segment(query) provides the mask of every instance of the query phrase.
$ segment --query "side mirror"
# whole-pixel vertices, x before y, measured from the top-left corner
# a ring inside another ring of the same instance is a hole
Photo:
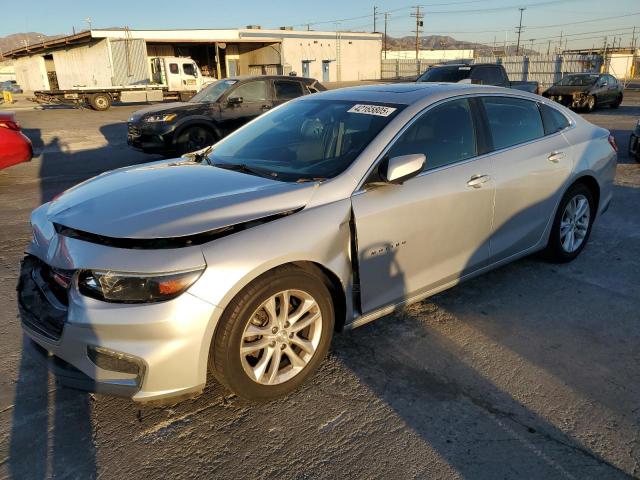
[[[415,176],[421,172],[427,157],[423,154],[410,154],[390,158],[380,173],[383,180],[388,183],[397,184],[401,184],[405,181]]]
[[[243,103],[243,97],[231,97],[229,98],[228,99],[228,104],[231,105],[237,105]]]

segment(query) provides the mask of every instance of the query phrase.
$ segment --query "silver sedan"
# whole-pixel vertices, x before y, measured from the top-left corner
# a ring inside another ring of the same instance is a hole
[[[33,237],[22,265],[19,296],[24,332],[52,356],[61,379],[71,385],[144,401],[200,393],[210,375],[243,398],[263,400],[286,394],[308,379],[326,356],[334,331],[356,327],[518,258],[540,251],[552,262],[570,262],[585,248],[594,220],[610,205],[616,162],[616,145],[608,131],[593,125],[563,107],[536,95],[493,87],[453,84],[398,84],[339,89],[294,100],[254,120],[214,146],[181,158],[110,171],[68,190],[32,213]]]

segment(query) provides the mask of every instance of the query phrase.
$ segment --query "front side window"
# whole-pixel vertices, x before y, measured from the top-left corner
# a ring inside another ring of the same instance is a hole
[[[288,100],[302,96],[304,92],[300,83],[295,81],[288,81],[276,80],[274,82],[276,97],[281,100]]]
[[[183,71],[185,75],[196,76],[196,72],[195,65],[191,63],[184,63],[183,66]]]
[[[543,137],[545,133],[538,105],[532,101],[517,98],[501,97],[483,97],[482,101],[488,118],[489,127],[493,143],[494,151]]]
[[[239,86],[239,87],[230,94],[231,97],[241,97],[245,103],[250,102],[258,102],[267,100],[267,86],[265,81],[252,81]]]
[[[242,165],[244,170],[250,169],[274,180],[291,181],[300,181],[331,178],[338,175],[351,165],[361,152],[404,107],[403,105],[361,103],[350,101],[326,100],[304,100],[287,103],[277,109],[259,117],[248,125],[217,143],[209,156],[210,162],[223,168],[229,168],[233,165]]]
[[[179,74],[179,68],[177,63],[170,63],[169,65],[170,73],[173,74]]]
[[[461,161],[477,155],[476,137],[469,102],[465,99],[460,99],[447,102],[426,112],[407,129],[398,139],[388,152],[389,157],[412,154],[424,154],[426,158],[425,171]]]

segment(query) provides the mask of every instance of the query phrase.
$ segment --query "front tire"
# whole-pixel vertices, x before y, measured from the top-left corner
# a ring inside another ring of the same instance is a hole
[[[196,126],[192,127],[188,127],[179,134],[176,143],[176,149],[178,154],[180,155],[193,152],[214,144],[216,141],[216,136],[212,130],[208,128],[200,126]]]
[[[546,258],[555,263],[566,263],[575,259],[585,246],[588,240],[596,213],[596,206],[591,192],[586,185],[579,183],[574,185],[566,192],[561,201],[551,230],[547,246],[543,253]]]
[[[610,106],[613,109],[618,109],[621,104],[623,100],[623,96],[621,93],[616,99]]]
[[[231,391],[246,400],[262,401],[284,396],[297,388],[313,374],[328,352],[334,328],[334,310],[329,290],[320,276],[294,266],[285,266],[276,269],[260,277],[244,289],[234,298],[226,309],[217,328],[212,345],[211,367],[216,378]]]

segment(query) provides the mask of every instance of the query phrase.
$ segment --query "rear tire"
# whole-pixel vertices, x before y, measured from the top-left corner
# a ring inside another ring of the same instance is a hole
[[[596,213],[596,207],[593,195],[587,186],[581,183],[577,183],[570,187],[563,197],[559,205],[550,234],[548,243],[542,255],[548,260],[555,263],[566,263],[575,259],[584,248],[588,240]]]
[[[618,109],[621,104],[623,100],[623,96],[621,93],[616,99],[610,106],[613,109]]]
[[[104,93],[100,93],[94,94],[89,98],[89,103],[91,108],[97,111],[104,111],[109,109],[112,104],[112,98],[110,94]]]
[[[264,401],[285,395],[296,389],[311,376],[325,357],[330,345],[334,328],[335,316],[331,296],[324,282],[320,276],[294,266],[282,266],[260,277],[242,290],[228,305],[217,327],[211,347],[210,368],[217,380],[240,397],[254,401]],[[286,304],[286,311],[280,308]]]
[[[188,127],[179,134],[176,141],[176,150],[179,155],[193,152],[201,149],[213,144],[217,141],[217,137],[213,131],[207,127],[197,126],[192,127]]]

